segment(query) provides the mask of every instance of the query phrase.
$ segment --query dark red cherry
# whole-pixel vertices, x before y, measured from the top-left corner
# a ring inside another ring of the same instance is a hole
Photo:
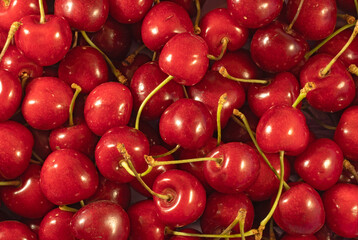
[[[12,73],[4,70],[0,69],[0,84],[1,88],[0,93],[0,103],[1,101],[0,110],[1,114],[0,115],[0,122],[5,121],[9,119],[13,116],[19,107],[21,102],[22,94],[22,90],[20,82]]]
[[[110,8],[110,13],[112,17],[116,19],[117,22],[128,24],[138,22],[147,14],[148,10],[152,7],[153,1],[154,0],[134,0],[136,1],[130,0],[109,0]]]
[[[161,199],[155,196],[153,197],[160,220],[165,224],[172,227],[179,227],[187,225],[196,221],[202,214],[205,208],[206,198],[205,190],[199,181],[193,175],[181,170],[172,169],[163,173],[157,177],[153,185],[153,191],[165,195],[170,196],[169,200]]]
[[[195,16],[197,12],[196,1],[197,0],[167,0],[173,2],[183,7],[188,12],[191,17]],[[206,0],[199,0],[202,9]]]
[[[176,145],[178,144],[185,149],[197,149],[203,146],[213,134],[214,128],[214,122],[213,118],[205,104],[191,99],[180,99],[169,106],[162,115],[160,119],[159,126],[160,135],[164,142],[170,145]]]
[[[56,208],[49,212],[42,220],[40,226],[38,235],[40,239],[55,240],[59,239],[64,240],[75,240],[75,237],[71,234],[70,223],[71,220],[74,214],[74,213],[66,211],[64,211],[58,208]]]
[[[335,233],[346,238],[354,238],[358,237],[358,215],[356,209],[358,209],[358,203],[357,199],[358,193],[358,186],[351,184],[337,184],[328,190],[323,194],[323,201],[326,212],[326,223],[329,228]]]
[[[0,232],[1,232],[0,236],[0,240],[10,240],[14,239],[29,240],[36,240],[38,239],[36,235],[28,226],[23,223],[17,221],[13,221],[7,220],[9,221],[4,221],[0,222]]]
[[[98,185],[98,175],[95,167],[91,160],[83,154],[74,150],[68,149],[63,149],[61,150],[56,150],[49,155],[42,166],[40,184],[42,191],[48,200],[57,205],[64,205],[76,203],[93,195],[97,189]]]
[[[116,64],[116,65],[122,74],[126,76],[129,81],[131,81],[132,78],[137,69],[144,64],[151,61],[151,59],[148,55],[140,53],[141,54],[136,55],[133,62],[128,66],[123,66],[121,62],[118,64]]]
[[[319,240],[313,235],[292,235],[286,234],[280,239],[283,240]]]
[[[346,12],[352,15],[356,14],[356,12],[354,0],[336,0],[337,7],[345,12]]]
[[[157,4],[147,13],[143,20],[141,31],[142,39],[147,48],[153,51],[157,51],[161,49],[166,43],[170,39],[174,36],[179,33],[188,32],[193,32],[193,25],[189,16],[185,9],[179,5],[171,2],[164,1]]]
[[[34,219],[38,218],[42,218],[47,212],[51,210],[54,206],[43,194],[40,187],[40,178],[41,166],[36,164],[30,164],[26,171],[18,178],[21,182],[20,186],[12,186],[2,187],[0,191],[1,197],[2,202],[13,212],[23,217]]]
[[[70,224],[72,234],[78,239],[94,240],[102,238],[109,240],[127,240],[129,235],[130,228],[130,224],[128,216],[121,206],[109,201],[98,201],[89,204],[80,209],[72,218]]]
[[[98,31],[103,25],[108,17],[109,11],[109,0],[82,0],[78,1],[68,0],[56,0],[54,8],[55,12],[55,15],[63,17],[66,19],[71,27],[80,30],[92,32]]]
[[[208,54],[208,47],[205,41],[200,37],[191,33],[186,32],[186,33],[177,34],[168,41],[163,48],[160,54],[159,59],[159,65],[162,71],[166,73],[175,77],[174,80],[179,83],[183,85],[190,86],[194,85],[200,81],[204,76],[208,68],[209,63]],[[183,51],[184,48],[187,51]]]
[[[303,58],[308,48],[308,44],[300,34],[292,30],[288,32],[286,30],[288,26],[286,24],[276,21],[269,25],[256,31],[252,39],[250,49],[252,58],[259,67],[264,70],[270,72],[277,72],[288,71],[297,65]]]
[[[241,25],[248,28],[259,28],[272,22],[280,13],[283,6],[283,2],[279,0],[275,0],[271,1],[267,0],[227,0],[227,7],[230,13],[235,20]]]
[[[303,2],[302,8],[293,26],[294,29],[302,34],[306,39],[313,40],[319,40],[323,39],[327,37],[332,33],[334,29],[336,24],[337,11],[336,0],[310,0],[312,1]],[[288,0],[286,8],[286,16],[289,22],[291,22],[295,16],[301,0]]]
[[[282,229],[289,234],[298,235],[308,235],[316,233],[323,225],[325,220],[325,212],[321,198],[319,195],[312,187],[305,183],[301,183],[291,187],[288,191],[284,192],[281,197],[278,204],[273,216],[274,220],[278,225]]]
[[[7,179],[13,179],[21,175],[27,168],[29,164],[32,153],[32,148],[34,144],[34,140],[32,135],[30,131],[25,127],[21,124],[13,121],[0,122],[0,125],[0,177]]]
[[[168,240],[200,240],[203,239],[199,237],[179,236],[173,236]],[[192,228],[184,228],[186,229],[181,229],[180,232],[191,233],[195,234],[199,234],[201,233],[197,230]]]
[[[260,119],[256,129],[257,142],[264,152],[273,153],[281,151],[285,151],[285,154],[296,156],[305,150],[308,144],[309,136],[309,131],[305,117],[301,111],[288,105],[276,105],[267,110]]]
[[[25,119],[31,127],[42,130],[50,130],[59,127],[67,121],[69,117],[69,107],[72,99],[73,93],[70,87],[65,83],[59,79],[54,77],[40,77],[31,81],[26,90],[22,105],[22,113]]]
[[[131,92],[127,87],[120,83],[116,82],[108,82],[100,85],[93,89],[86,99],[84,110],[84,116],[87,124],[91,131],[100,136],[110,129],[117,126],[123,126],[128,124],[132,110],[133,101]]]

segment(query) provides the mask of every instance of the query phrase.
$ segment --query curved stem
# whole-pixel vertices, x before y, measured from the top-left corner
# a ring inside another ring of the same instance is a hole
[[[125,160],[122,160],[119,162],[119,166],[124,168],[127,172],[129,174],[134,177],[135,177],[135,175],[131,169],[128,164]]]
[[[237,81],[239,82],[254,83],[263,84],[267,84],[270,82],[267,80],[263,80],[251,79],[247,79],[237,78],[232,76],[227,72],[226,68],[222,66],[219,70],[219,72],[222,76],[231,80]]]
[[[84,31],[80,31],[82,36],[89,45],[99,51],[105,59],[108,64],[109,65],[112,72],[120,83],[125,84],[126,84],[127,80],[125,76],[117,69],[107,55],[94,44],[88,36],[86,32]]]
[[[85,205],[84,201],[82,200],[80,200],[80,203],[81,207],[84,207]]]
[[[144,45],[139,46],[133,53],[128,56],[127,57],[126,59],[122,61],[122,65],[124,66],[128,66],[132,64],[135,58],[140,52],[146,48],[147,47],[143,44]]]
[[[348,160],[344,159],[343,163],[343,167],[352,174],[355,178],[358,183],[358,176],[357,172],[355,168]]]
[[[337,17],[339,17],[346,21],[348,24],[354,24],[356,20],[355,17],[352,16],[348,14],[337,14]]]
[[[21,180],[11,180],[9,181],[0,181],[0,186],[7,186],[20,187],[21,185]]]
[[[315,89],[316,87],[315,83],[313,82],[309,82],[307,83],[306,83],[304,87],[300,90],[300,94],[299,95],[295,101],[292,105],[293,108],[296,108],[299,103],[307,96],[308,92]]]
[[[75,213],[79,210],[65,205],[61,205],[60,207],[59,205],[59,209],[63,211],[71,212]]]
[[[7,38],[3,48],[0,54],[0,61],[1,61],[7,50],[9,46],[10,45],[14,35],[15,35],[16,31],[18,30],[22,23],[20,22],[13,22],[9,30]]]
[[[174,231],[167,227],[165,229],[165,234],[168,235],[180,236],[206,238],[239,238],[243,235],[239,234],[226,235],[216,234],[204,234],[198,233],[200,234],[192,233],[188,233],[184,232]],[[256,235],[258,234],[258,231],[255,229],[251,229],[251,230],[244,233],[245,238],[246,237]]]
[[[148,165],[148,166],[147,170],[140,174],[141,177],[143,177],[150,173],[152,171],[153,167]]]
[[[39,162],[44,163],[44,160],[34,151],[32,151],[32,154]]]
[[[71,48],[75,48],[77,46],[78,42],[78,31],[75,31],[74,34],[73,43],[71,47]]]
[[[198,162],[207,161],[215,161],[219,164],[221,164],[223,160],[224,159],[218,158],[208,158],[210,157],[199,158],[187,159],[181,160],[163,161],[156,161],[153,157],[146,155],[145,154],[145,159],[148,165],[152,166],[153,167],[167,165],[172,165],[181,164]]]
[[[200,30],[199,24],[201,13],[201,7],[200,2],[199,0],[195,0],[195,4],[197,11],[197,12],[194,24],[194,33],[198,35],[201,33],[201,28]]]
[[[25,89],[25,88],[27,81],[30,77],[28,74],[28,73],[25,72],[21,74],[20,78],[21,82],[21,86],[24,91]]]
[[[220,235],[226,235],[230,234],[232,229],[239,223],[242,218],[243,214],[245,214],[245,217],[247,212],[245,209],[241,208],[240,208],[238,212],[236,217],[235,218],[228,227],[224,228],[226,229],[222,231]],[[241,233],[243,238],[244,236],[244,230],[242,233],[240,230],[240,235]],[[219,240],[219,238],[215,238],[214,240]]]
[[[74,125],[73,118],[73,112],[75,104],[75,102],[78,96],[81,91],[82,90],[80,86],[74,83],[72,83],[71,86],[71,88],[75,89],[75,92],[71,101],[69,109],[69,125],[70,127]]]
[[[217,114],[216,118],[217,116],[217,145],[220,145],[221,141],[221,112],[224,104],[226,103],[227,99],[227,93],[223,93],[225,94],[221,95],[218,102]]]
[[[30,163],[39,165],[43,165],[42,164],[40,161],[32,159],[30,159]]]
[[[169,76],[161,83],[149,94],[148,95],[141,104],[141,105],[137,113],[135,125],[135,129],[139,130],[139,122],[141,114],[146,104],[156,92],[157,92],[164,86],[174,78],[173,76]]]
[[[45,13],[43,4],[43,0],[39,0],[39,4],[40,16],[40,24],[44,24],[46,20],[45,17]]]
[[[286,30],[288,32],[290,32],[292,28],[298,17],[303,5],[304,1],[305,0],[301,0],[298,7],[297,11],[293,19]]]
[[[177,145],[172,149],[165,153],[159,155],[153,156],[151,157],[155,158],[159,158],[167,156],[172,154],[177,151],[180,147],[179,143],[178,145]]]
[[[247,131],[249,131],[243,123],[244,122],[241,122],[238,118],[233,115],[231,117],[234,121],[236,123],[241,127]],[[254,136],[256,137],[256,133],[250,128],[251,132],[253,135]]]
[[[229,41],[229,38],[225,37],[221,40],[221,46],[222,48],[220,53],[218,57],[216,57],[212,55],[208,55],[207,57],[211,60],[217,61],[221,59],[224,55],[227,49]]]

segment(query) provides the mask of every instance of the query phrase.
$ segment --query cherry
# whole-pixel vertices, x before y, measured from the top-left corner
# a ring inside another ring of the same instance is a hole
[[[77,239],[81,239],[92,240],[101,238],[111,240],[124,240],[128,239],[129,234],[130,230],[130,224],[128,216],[121,206],[109,201],[98,201],[89,204],[80,209],[72,218],[70,224],[72,233]]]
[[[69,108],[73,94],[71,89],[69,86],[59,79],[54,77],[40,77],[31,81],[26,90],[22,105],[22,113],[25,119],[31,127],[42,130],[50,130],[59,127],[69,119]]]
[[[354,0],[336,0],[336,3],[339,9],[343,10],[343,11],[348,13],[351,14],[356,14],[356,12]]]
[[[32,134],[34,139],[33,154],[34,155],[36,155],[43,160],[44,159],[48,158],[47,157],[52,151],[49,144],[49,139],[50,131],[44,131],[31,128],[29,128]]]
[[[13,121],[0,122],[0,160],[0,177],[7,179],[13,179],[21,175],[25,171],[29,164],[34,143],[33,137],[30,131],[25,127],[21,124]]]
[[[71,234],[70,230],[70,222],[74,214],[74,213],[68,211],[64,211],[58,208],[55,208],[46,215],[42,220],[40,226],[38,235],[40,239],[55,240],[59,239],[64,240],[75,240],[75,237]]]
[[[89,1],[85,0],[80,1],[66,0],[56,0],[54,8],[55,12],[55,15],[64,17],[68,22],[71,27],[74,28],[85,31],[94,32],[99,30],[104,24],[108,16],[109,12],[109,0],[93,0]]]
[[[6,121],[7,120],[15,114],[20,105],[22,96],[22,90],[20,82],[16,78],[13,74],[7,71],[0,69],[0,84],[1,88],[0,95],[0,102],[2,103],[0,106],[0,111],[1,113],[0,118],[0,122]]]
[[[1,234],[0,236],[0,240],[18,239],[25,240],[36,240],[38,239],[35,233],[31,231],[29,227],[22,223],[17,221],[13,221],[7,220],[9,221],[4,221],[0,222],[0,230]]]
[[[108,81],[108,68],[106,62],[102,56],[100,52],[93,48],[88,46],[83,47],[79,46],[72,49],[67,53],[65,57],[60,63],[58,71],[59,78],[65,82],[66,82],[70,87],[72,83],[75,83],[81,87],[83,93],[89,93],[97,86],[103,83]]]
[[[159,129],[161,137],[166,144],[171,145],[176,145],[178,144],[185,149],[197,149],[203,146],[213,134],[214,128],[214,122],[212,116],[204,103],[190,99],[179,99],[179,100],[170,105],[161,116],[159,124]]]
[[[203,239],[199,237],[185,236],[173,236],[168,240],[200,240]],[[188,233],[199,234],[201,233],[199,231],[192,228],[184,228],[186,229],[181,229],[180,232]]]
[[[53,152],[48,156],[43,165],[41,171],[40,182],[41,190],[48,200],[57,205],[64,205],[76,203],[93,195],[97,189],[98,185],[98,175],[94,165],[88,157],[81,153],[70,149],[63,149],[61,150],[57,150]]]
[[[319,240],[313,235],[292,235],[286,234],[280,239],[283,240]]]
[[[185,8],[185,9],[189,14],[192,17],[196,15],[198,10],[197,9],[196,4],[196,0],[167,0],[173,2],[174,2],[179,5]],[[206,1],[207,0],[199,0],[200,6],[202,7]]]
[[[302,8],[293,26],[294,29],[302,34],[306,39],[313,40],[319,40],[323,39],[327,37],[332,33],[334,29],[336,24],[337,11],[336,0],[315,0],[303,2]],[[299,5],[301,0],[288,0],[286,8],[286,16],[289,22],[291,22],[295,16]]]
[[[280,199],[276,209],[273,215],[275,221],[279,227],[289,234],[296,235],[308,235],[316,233],[323,225],[325,220],[325,212],[322,201],[319,195],[312,187],[305,183],[300,183],[293,186],[287,191],[283,193]]]
[[[259,28],[264,26],[268,24],[274,20],[280,13],[283,6],[283,2],[279,0],[267,1],[269,0],[239,0],[241,1],[233,0],[227,0],[227,7],[230,13],[235,20],[242,26],[249,28]]]
[[[93,89],[86,99],[84,110],[84,116],[87,124],[91,131],[100,136],[110,129],[117,126],[122,126],[128,124],[133,104],[132,95],[129,89],[125,86],[117,82],[108,82],[100,85]]]
[[[327,225],[331,230],[337,234],[346,238],[354,238],[358,237],[358,215],[356,210],[358,207],[357,197],[358,195],[358,186],[351,184],[336,184],[331,188],[323,194],[323,201],[326,212],[326,221]]]
[[[309,136],[309,132],[305,117],[301,111],[290,106],[284,105],[275,105],[266,111],[260,119],[256,129],[256,135],[258,144],[264,152],[271,153],[275,153],[283,150],[288,155],[296,156],[305,150],[308,144]]]
[[[153,0],[134,0],[136,1],[130,0],[109,0],[110,8],[110,12],[111,16],[117,20],[118,22],[128,24],[137,22],[143,19],[152,6],[153,2]]]

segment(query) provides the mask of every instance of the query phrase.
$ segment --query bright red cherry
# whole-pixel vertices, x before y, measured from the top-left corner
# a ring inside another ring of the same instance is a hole
[[[7,71],[0,69],[0,102],[2,103],[0,106],[0,122],[8,120],[9,118],[13,116],[19,107],[21,102],[22,94],[22,90],[21,85],[18,79],[11,73]]]
[[[138,22],[144,17],[151,8],[153,3],[153,0],[134,0],[136,1],[130,0],[109,0],[110,8],[110,12],[111,16],[117,20],[118,22],[128,24]]]
[[[9,221],[4,221],[0,222],[0,240],[20,239],[23,240],[36,240],[38,239],[35,233],[34,232],[30,230],[30,228],[23,223],[17,221],[13,221],[7,220]]]

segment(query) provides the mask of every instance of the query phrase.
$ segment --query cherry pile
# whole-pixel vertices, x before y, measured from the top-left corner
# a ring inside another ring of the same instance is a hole
[[[207,0],[0,0],[0,139],[0,240],[96,240],[136,240],[259,239],[305,240],[358,239],[358,38],[358,7],[357,0]]]

